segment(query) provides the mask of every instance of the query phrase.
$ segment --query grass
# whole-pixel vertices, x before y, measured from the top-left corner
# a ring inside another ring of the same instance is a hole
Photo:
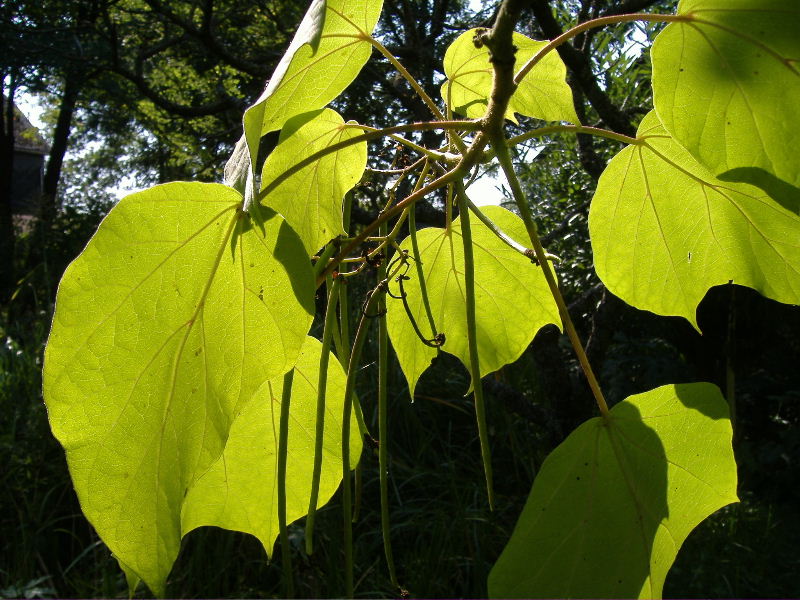
[[[399,368],[391,371],[389,424],[391,534],[400,583],[414,597],[486,597],[486,577],[509,537],[541,462],[569,431],[560,404],[571,391],[554,377],[552,365],[563,358],[538,342],[519,362],[486,380],[488,415],[496,480],[497,508],[488,510],[472,401],[464,396],[469,376],[457,360],[443,354],[419,383],[417,400],[411,403]],[[70,481],[62,450],[50,433],[41,396],[42,351],[50,318],[49,306],[35,302],[27,312],[3,313],[0,346],[0,597],[127,597],[125,583],[115,561],[83,517]],[[782,597],[798,595],[800,521],[797,491],[800,408],[797,375],[779,363],[797,364],[798,344],[789,332],[763,351],[764,360],[781,368],[766,368],[754,357],[752,365],[739,368],[739,429],[737,440],[742,502],[717,512],[688,538],[666,583],[666,597]],[[279,545],[271,563],[254,537],[207,527],[188,535],[169,581],[168,594],[174,597],[280,597],[282,593]],[[316,553],[305,555],[302,520],[289,528],[299,597],[338,597],[344,589],[340,502],[337,495],[318,515]],[[400,591],[391,587],[384,560],[380,526],[377,455],[369,448],[362,454],[363,492],[361,515],[354,528],[356,597],[396,597]],[[636,386],[651,386],[651,362],[662,361],[677,369],[687,360],[664,341],[616,338],[603,367],[607,385],[625,395]],[[359,393],[369,426],[376,432],[374,365],[364,367]],[[775,318],[794,323],[781,313]]]

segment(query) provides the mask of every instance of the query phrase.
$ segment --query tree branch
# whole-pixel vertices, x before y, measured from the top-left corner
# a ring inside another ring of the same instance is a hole
[[[131,72],[122,65],[118,64],[113,67],[113,72],[133,83],[140,92],[149,100],[158,107],[174,115],[190,118],[195,118],[217,114],[239,106],[233,98],[226,98],[214,103],[197,106],[191,106],[177,103],[167,99],[151,88],[143,77]]]
[[[580,86],[589,101],[609,128],[620,133],[630,136],[635,136],[635,130],[629,120],[610,99],[599,85],[586,55],[569,43],[560,45],[557,49],[563,61],[573,74],[575,82]],[[564,32],[553,16],[548,0],[531,0],[530,5],[539,26],[547,38],[554,39]]]
[[[264,78],[266,70],[257,64],[241,58],[229,51],[213,33],[213,0],[208,0],[203,8],[204,18],[202,28],[198,29],[192,24],[183,19],[159,0],[144,0],[153,12],[161,15],[180,28],[188,35],[198,40],[220,58],[228,64],[236,69],[258,78]]]

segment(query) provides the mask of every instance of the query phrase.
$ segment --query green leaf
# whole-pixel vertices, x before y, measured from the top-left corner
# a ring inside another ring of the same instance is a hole
[[[784,208],[753,186],[720,181],[701,165],[663,129],[652,111],[643,119],[638,132],[639,144],[627,147],[611,160],[600,178],[590,209],[589,223],[596,270],[604,284],[615,294],[632,305],[658,314],[684,316],[696,327],[696,308],[709,288],[731,281],[757,290],[767,297],[786,303],[800,303],[800,217]]]
[[[447,49],[444,60],[444,68],[448,80],[442,85],[442,95],[450,109],[473,119],[481,118],[485,114],[492,87],[493,72],[488,47],[477,48],[473,42],[477,28],[462,33]],[[574,107],[571,89],[566,82],[566,68],[556,51],[549,53],[526,75],[511,98],[507,109],[506,118],[516,123],[514,113],[550,121],[567,121],[575,124],[579,123]],[[515,32],[512,40],[517,48],[516,63],[518,69],[536,54],[547,42],[533,40]]]
[[[476,280],[476,311],[479,358],[482,376],[516,360],[528,346],[539,329],[548,323],[561,324],[557,307],[552,298],[541,270],[528,259],[508,246],[471,213],[470,218],[473,239]],[[460,224],[454,223],[449,234],[445,229],[428,228],[418,231],[417,236],[430,305],[437,330],[447,338],[441,349],[453,355],[469,366],[469,357],[464,288],[464,259]],[[408,382],[412,398],[416,382],[438,353],[436,349],[422,344],[411,325],[401,300],[387,299],[387,323],[391,341]],[[404,286],[411,312],[423,333],[428,337],[432,337],[415,268],[410,268]],[[482,211],[505,232],[518,241],[527,239],[525,226],[517,216],[500,207],[488,206]],[[411,254],[411,241],[408,237],[400,246]],[[398,294],[397,284],[391,283],[393,294]]]
[[[342,201],[346,192],[353,188],[362,176],[366,166],[367,152],[366,142],[361,142],[331,153],[305,167],[282,182],[265,197],[264,203],[281,214],[300,236],[308,253],[313,254],[333,237],[345,233],[342,222]],[[289,120],[282,129],[278,145],[265,161],[262,177],[262,190],[283,173],[314,153],[332,145],[355,137],[362,133],[358,128],[346,127],[341,115],[330,109],[303,114]]]
[[[124,198],[109,214],[82,254],[70,265],[59,286],[54,320],[45,354],[44,393],[53,432],[66,450],[69,467],[84,513],[131,577],[138,576],[158,595],[164,594],[164,581],[177,554],[180,540],[180,513],[184,496],[194,481],[222,452],[232,421],[266,380],[279,376],[294,365],[314,314],[314,281],[309,259],[296,235],[280,216],[269,210],[262,225],[254,228],[241,208],[242,196],[220,184],[174,183],[156,187]]]
[[[715,385],[704,383],[665,386],[627,399],[613,408],[607,418],[597,417],[579,426],[544,462],[510,540],[489,576],[489,596],[504,598],[660,598],[664,580],[684,540],[696,525],[719,508],[736,501],[737,476],[731,441],[732,434],[727,405]]]
[[[279,376],[263,384],[233,423],[225,450],[221,456],[196,482],[188,493],[183,509],[182,522],[184,534],[200,526],[213,526],[250,533],[259,538],[269,557],[279,533],[277,505],[277,469],[278,429],[283,378]],[[322,345],[316,338],[307,337],[296,366],[291,396],[287,462],[286,497],[287,522],[291,522],[305,515],[308,508],[312,479],[318,372]],[[320,480],[318,507],[324,505],[340,486],[342,473],[342,417],[346,376],[338,361],[332,360],[328,366],[322,469]],[[351,468],[357,465],[361,449],[360,433],[354,415],[351,422]]]
[[[370,56],[372,49],[369,38],[378,20],[382,6],[382,0],[315,0],[310,8],[290,46],[261,96],[254,105],[247,109],[244,116],[244,128],[251,161],[255,165],[261,136],[269,132],[280,129],[287,120],[294,116],[322,108],[341,93],[355,78]],[[320,21],[319,14],[324,8],[324,20]]]
[[[137,575],[121,561],[117,559],[117,561],[125,577],[128,590],[128,598],[130,599],[134,598],[136,592],[141,582],[141,578]]]
[[[690,20],[669,24],[655,41],[652,51],[654,103],[661,121],[673,137],[722,180],[755,184],[795,213],[800,208],[800,154],[786,136],[800,128],[800,8],[797,0],[682,0],[678,12]]]

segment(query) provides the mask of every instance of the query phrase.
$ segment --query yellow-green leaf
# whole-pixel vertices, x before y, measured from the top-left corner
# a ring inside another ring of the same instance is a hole
[[[200,526],[215,526],[249,533],[259,538],[269,557],[279,533],[277,505],[277,474],[278,434],[283,378],[279,376],[263,384],[233,423],[226,447],[220,458],[200,477],[189,491],[183,508],[182,523],[184,534]],[[291,522],[305,515],[308,509],[312,479],[318,374],[322,344],[314,338],[307,337],[296,365],[291,394],[288,440],[286,493],[287,522]],[[328,363],[322,468],[320,482],[318,506],[323,506],[340,486],[342,474],[342,416],[346,376],[338,361],[333,360]],[[354,415],[351,424],[351,467],[357,466],[361,448],[360,434]]]
[[[241,209],[242,195],[220,184],[174,183],[156,187],[124,198],[109,214],[82,254],[68,268],[58,290],[54,320],[45,355],[44,392],[53,433],[65,448],[71,475],[84,513],[124,568],[130,581],[140,578],[158,595],[164,594],[164,582],[180,547],[180,509],[187,490],[222,452],[231,424],[264,382],[285,372],[294,365],[314,314],[314,282],[309,259],[296,233],[275,213],[265,209],[266,220],[256,227]]]
[[[442,85],[442,96],[450,109],[471,118],[481,118],[485,113],[492,87],[493,73],[489,51],[485,46],[478,49],[472,41],[477,30],[473,29],[462,33],[447,49],[444,60],[444,68],[448,80]],[[567,121],[578,125],[579,121],[575,112],[571,90],[566,81],[566,69],[557,52],[551,51],[525,76],[509,101],[506,117],[515,122],[514,113],[549,121]],[[547,42],[533,40],[515,32],[512,41],[517,48],[516,59],[517,70],[536,54]]]
[[[746,184],[724,182],[716,178],[671,137],[651,111],[643,120],[638,131],[639,144],[627,147],[611,160],[601,177],[590,208],[589,223],[596,270],[606,286],[629,304],[658,314],[683,316],[696,326],[696,308],[709,288],[731,281],[757,290],[767,297],[786,303],[800,303],[800,218],[773,200],[758,188]]]
[[[283,127],[278,145],[265,161],[262,177],[262,189],[270,190],[263,200],[264,204],[278,211],[295,230],[301,238],[308,253],[313,254],[333,237],[345,233],[342,222],[342,201],[345,194],[361,179],[366,165],[367,151],[366,142],[355,144],[330,153],[287,178],[273,188],[269,185],[290,168],[320,150],[357,136],[361,133],[357,128],[347,127],[339,114],[329,108],[293,117]]]
[[[732,434],[727,405],[716,386],[704,383],[665,386],[628,398],[613,408],[607,418],[597,417],[581,425],[545,460],[509,542],[489,575],[489,596],[499,598],[659,598],[668,571],[686,537],[702,520],[723,506],[737,501],[737,475],[731,440]]]
[[[529,259],[509,247],[473,215],[470,215],[473,241],[476,278],[475,289],[478,349],[482,376],[516,360],[528,346],[539,329],[550,322],[560,326],[558,311],[540,268],[531,263]],[[422,229],[417,234],[420,255],[432,312],[437,331],[446,335],[443,350],[457,357],[468,367],[469,359],[464,287],[464,256],[460,224],[454,222],[449,233],[445,229],[433,228]],[[422,343],[412,327],[401,300],[387,298],[387,322],[390,338],[413,397],[416,382],[436,355],[437,350]],[[404,284],[410,310],[425,337],[432,337],[416,270],[412,267]],[[489,206],[483,209],[485,214],[510,236],[519,241],[527,239],[525,227],[520,218],[501,207]],[[400,246],[411,253],[411,241],[408,237]],[[397,284],[391,283],[393,294],[400,293]]]
[[[670,24],[657,37],[652,50],[654,105],[665,128],[719,179],[755,184],[793,212],[800,211],[800,155],[790,138],[800,125],[800,4],[795,0],[681,0],[678,12],[688,20]]]
[[[314,0],[290,46],[261,96],[244,114],[244,129],[252,163],[255,164],[260,138],[266,133],[280,129],[287,120],[302,113],[322,108],[341,93],[355,79],[373,50],[368,39],[378,20],[382,6],[382,0]],[[320,19],[321,10],[325,16]]]

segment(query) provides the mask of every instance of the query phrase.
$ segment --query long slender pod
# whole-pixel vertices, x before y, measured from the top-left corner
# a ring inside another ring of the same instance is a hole
[[[316,414],[315,441],[314,458],[311,493],[306,524],[306,537],[305,541],[307,554],[313,554],[313,531],[317,506],[322,462],[326,388],[328,366],[335,313],[338,302],[338,289],[340,282],[336,278],[329,289],[324,325],[322,343],[322,350],[320,360]]]
[[[461,227],[464,255],[465,303],[470,364],[469,369],[471,374],[476,415],[483,464],[487,488],[487,492],[490,508],[494,509],[494,496],[491,458],[485,414],[485,407],[481,377],[478,351],[475,298],[475,280],[473,250],[469,212],[463,187],[463,182],[459,180],[455,184],[458,189],[459,216]]]
[[[359,361],[370,322],[370,314],[374,309],[379,296],[384,293],[380,286],[372,291],[363,308],[363,313],[359,323],[350,358],[347,374],[342,422],[342,466],[344,542],[345,562],[346,597],[353,596],[352,511],[352,492],[350,480],[350,423]]]
[[[379,475],[380,489],[381,523],[384,550],[391,581],[393,585],[398,585],[397,581],[390,536],[390,526],[388,502],[388,368],[388,349],[389,343],[386,316],[386,303],[385,294],[380,294],[377,303],[379,324],[378,337],[378,409],[379,431]],[[378,278],[380,282],[386,280],[387,272],[387,256],[378,267]],[[386,225],[381,225],[380,235],[386,235]]]
[[[285,597],[294,598],[294,587],[291,554],[291,547],[289,542],[286,509],[286,474],[288,443],[288,427],[290,411],[290,406],[294,369],[290,369],[284,376],[280,409],[280,415],[277,468],[278,490],[278,509],[279,529],[281,541],[281,550]]]
[[[343,283],[339,289],[339,329],[341,350],[339,358],[343,368],[348,374],[351,355],[350,314],[347,279],[343,279]],[[360,461],[355,470],[355,499],[351,522],[355,523],[358,519],[360,509],[362,493],[362,464]],[[370,435],[364,419],[363,412],[358,397],[354,395],[353,400],[353,407],[362,437]],[[350,231],[353,191],[346,194],[343,206],[343,224],[346,231]]]

